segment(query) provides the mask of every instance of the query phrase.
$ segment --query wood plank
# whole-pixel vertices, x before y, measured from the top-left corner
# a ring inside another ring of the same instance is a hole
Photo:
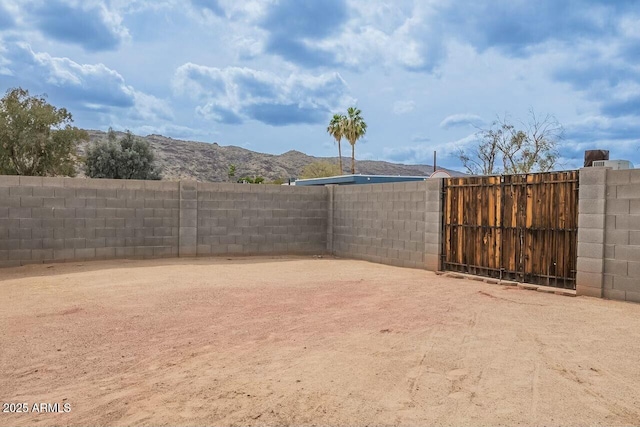
[[[463,200],[465,188],[459,188],[457,193],[456,208],[456,219],[458,224],[464,224]],[[456,261],[460,264],[464,264],[464,246],[463,248],[464,234],[463,236],[464,229],[458,226],[457,229],[457,254]],[[462,179],[459,180],[462,181]]]
[[[446,181],[443,205],[444,262],[451,262],[450,269],[498,277],[502,268],[510,278],[531,280],[541,283],[563,286],[574,284],[576,264],[576,243],[578,171],[525,175],[451,178]]]

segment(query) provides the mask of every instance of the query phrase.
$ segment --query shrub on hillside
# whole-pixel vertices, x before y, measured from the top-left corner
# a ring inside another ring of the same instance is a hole
[[[149,143],[136,137],[129,130],[118,142],[116,133],[110,128],[106,140],[96,142],[88,148],[85,163],[85,172],[88,177],[95,178],[127,179],[156,180],[162,179],[160,173],[154,162],[154,154]]]
[[[306,165],[301,172],[300,178],[304,179],[319,178],[337,176],[342,174],[338,165],[332,163],[327,161],[318,161]]]

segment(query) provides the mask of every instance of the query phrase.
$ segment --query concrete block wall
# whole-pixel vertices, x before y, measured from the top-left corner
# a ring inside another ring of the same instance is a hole
[[[323,254],[327,252],[327,243],[328,211],[327,207],[328,191],[326,187],[307,187],[213,183],[197,183],[197,255],[238,254]]]
[[[151,181],[96,180],[87,179],[0,176],[0,267],[46,262],[116,258],[151,258],[177,256],[179,216],[179,183]]]
[[[640,302],[640,170],[606,170],[606,211],[604,237],[603,296],[607,298],[637,302]]]
[[[333,235],[332,250],[335,255],[406,267],[438,269],[439,260],[440,224],[439,216],[440,208],[439,186],[440,180],[431,181],[344,186],[333,186]]]
[[[33,263],[95,259],[202,256],[222,254],[314,254],[329,253],[410,267],[438,269],[440,229],[439,181],[341,187],[262,186],[220,183],[175,182],[0,176],[0,266],[14,266]]]
[[[606,199],[606,176],[607,170],[603,168],[584,168],[580,170],[579,181],[578,234],[576,285],[576,294],[597,297],[602,297],[603,276],[604,262],[605,205]]]
[[[14,266],[35,263],[94,259],[202,256],[224,254],[316,254],[329,253],[401,266],[437,270],[439,266],[440,238],[440,180],[372,185],[333,187],[262,186],[220,183],[175,182],[0,176],[0,266]]]
[[[146,258],[243,254],[316,254],[327,253],[399,266],[437,270],[440,266],[441,234],[441,197],[442,180],[353,186],[301,187],[215,183],[142,181],[0,176],[0,268],[34,263],[119,258]],[[602,168],[585,168],[580,171],[576,294],[640,302],[640,170],[613,170]]]
[[[34,263],[120,258],[147,258],[225,254],[322,254],[327,252],[328,190],[324,187],[293,187],[198,183],[191,181],[176,182],[0,176],[0,267],[15,266]]]
[[[198,222],[198,203],[197,182],[193,181],[179,181],[179,188],[180,207],[179,214],[179,247],[178,252],[180,257],[193,256],[197,256],[197,242],[198,238],[197,234]]]
[[[640,302],[640,170],[614,170],[603,168],[585,168],[580,171],[577,277],[577,294],[627,301]]]
[[[425,236],[424,241],[425,247],[424,264],[424,268],[430,271],[437,271],[441,269],[441,254],[442,250],[441,246],[442,238],[442,212],[441,195],[443,183],[443,179],[432,179],[424,183],[426,191],[425,196]]]

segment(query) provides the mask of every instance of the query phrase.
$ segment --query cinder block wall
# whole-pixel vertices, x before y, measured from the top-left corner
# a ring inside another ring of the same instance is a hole
[[[422,182],[336,187],[300,187],[262,186],[220,183],[175,182],[0,176],[0,266],[13,266],[44,262],[120,258],[146,258],[227,254],[316,254],[327,253],[408,267],[438,270],[440,245],[440,180]]]
[[[640,170],[606,170],[606,208],[604,250],[604,269],[603,294],[606,298],[640,302]]]
[[[327,206],[328,191],[326,187],[307,187],[260,185],[245,185],[221,183],[197,183],[197,245],[195,249],[198,255],[237,254],[326,254],[328,213]]]
[[[151,181],[96,180],[83,179],[0,176],[0,267],[43,262],[135,257],[148,258],[177,256],[179,224],[179,183]]]
[[[148,258],[221,254],[321,254],[327,251],[328,190],[324,187],[293,187],[198,183],[191,181],[176,182],[0,176],[0,267],[59,261],[123,258]]]
[[[578,230],[577,266],[576,279],[576,291],[578,295],[602,297],[603,275],[604,263],[603,259],[604,255],[605,211],[606,193],[606,168],[584,168],[580,170],[579,183]]]
[[[613,170],[602,168],[585,168],[580,171],[580,203],[579,207],[577,293],[581,295],[586,295],[628,301],[640,302],[640,170]]]
[[[333,187],[333,234],[332,251],[338,256],[362,259],[392,265],[437,270],[439,262],[440,238],[440,201],[439,192],[441,180],[417,182],[340,186]]]

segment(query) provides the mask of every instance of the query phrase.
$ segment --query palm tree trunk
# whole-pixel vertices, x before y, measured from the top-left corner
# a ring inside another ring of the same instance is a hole
[[[343,167],[341,151],[341,144],[340,140],[338,140],[339,158],[339,167],[341,176],[344,172],[343,171]]]
[[[355,174],[355,144],[351,144],[352,148],[351,165],[351,174]]]

